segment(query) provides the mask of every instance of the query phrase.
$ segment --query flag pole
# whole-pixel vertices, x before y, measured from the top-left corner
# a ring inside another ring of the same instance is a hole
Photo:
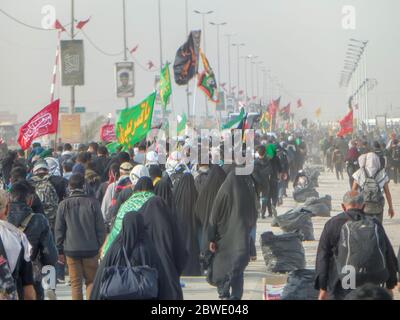
[[[195,111],[196,111],[196,102],[197,88],[197,84],[198,78],[197,80],[197,75],[196,75],[194,83],[193,96],[194,94],[193,101],[193,105],[192,110],[194,122],[194,128],[196,125],[196,119],[197,119]]]
[[[57,39],[56,53],[55,62],[53,69],[53,75],[51,87],[51,93],[50,102],[51,104],[54,100],[55,87],[57,79],[57,71],[59,62],[60,44],[61,34],[61,30],[58,30]],[[57,148],[58,130],[58,123],[57,126],[57,130],[54,136],[55,140],[54,148],[56,149]]]

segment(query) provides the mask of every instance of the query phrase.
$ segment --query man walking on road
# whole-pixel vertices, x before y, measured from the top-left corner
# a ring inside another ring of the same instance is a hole
[[[86,297],[89,298],[92,286],[98,265],[98,259],[99,251],[105,239],[105,229],[104,222],[99,203],[96,199],[88,197],[83,191],[84,185],[84,177],[79,174],[75,174],[69,179],[70,196],[59,204],[57,215],[55,231],[57,247],[61,256],[59,260],[63,261],[65,254],[71,282],[73,300],[83,300],[82,287],[83,280],[85,280],[86,288]]]
[[[377,285],[385,285],[387,289],[392,290],[397,284],[397,260],[391,244],[381,224],[377,219],[366,216],[363,211],[364,201],[363,195],[356,191],[350,191],[344,195],[342,207],[344,212],[330,219],[325,225],[320,240],[317,253],[315,288],[320,291],[319,300],[325,300],[329,299],[340,300],[344,299],[350,292],[366,283],[373,283]]]

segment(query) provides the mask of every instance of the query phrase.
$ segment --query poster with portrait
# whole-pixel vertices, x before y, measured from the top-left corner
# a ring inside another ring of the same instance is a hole
[[[116,86],[117,97],[122,98],[127,98],[134,97],[135,95],[134,69],[134,62],[119,62],[115,64]]]

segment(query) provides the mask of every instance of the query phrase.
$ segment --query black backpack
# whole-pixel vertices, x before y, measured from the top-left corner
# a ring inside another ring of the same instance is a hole
[[[349,221],[344,224],[341,230],[339,244],[338,242],[336,261],[337,270],[340,278],[341,279],[349,275],[349,270],[344,267],[349,266],[354,267],[356,279],[356,288],[366,283],[371,283],[379,285],[385,283],[389,277],[389,273],[386,265],[386,248],[385,235],[383,229],[379,225],[376,219],[361,214],[355,219],[349,215]]]

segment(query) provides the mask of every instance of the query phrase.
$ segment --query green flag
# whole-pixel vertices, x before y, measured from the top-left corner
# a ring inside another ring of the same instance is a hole
[[[119,147],[120,147],[120,144],[117,142],[112,142],[108,144],[107,143],[106,147],[109,153],[112,154],[116,153],[117,152]]]
[[[180,135],[182,131],[184,131],[186,127],[187,121],[187,117],[185,112],[182,116],[178,116],[178,117],[177,134]]]
[[[139,104],[135,106],[125,109],[121,111],[118,118],[116,122],[116,130],[117,142],[122,145],[126,148],[133,147],[134,144],[144,139],[149,131],[151,130],[151,126],[154,104],[156,97],[156,92],[154,92]]]
[[[243,119],[244,119],[245,115],[244,109],[241,109],[241,111],[239,115],[230,121],[226,123],[226,124],[222,126],[222,130],[230,129],[234,129],[235,126],[236,128]]]
[[[162,104],[165,109],[167,105],[172,91],[170,75],[169,67],[169,63],[167,63],[161,71],[160,77],[159,92]]]

